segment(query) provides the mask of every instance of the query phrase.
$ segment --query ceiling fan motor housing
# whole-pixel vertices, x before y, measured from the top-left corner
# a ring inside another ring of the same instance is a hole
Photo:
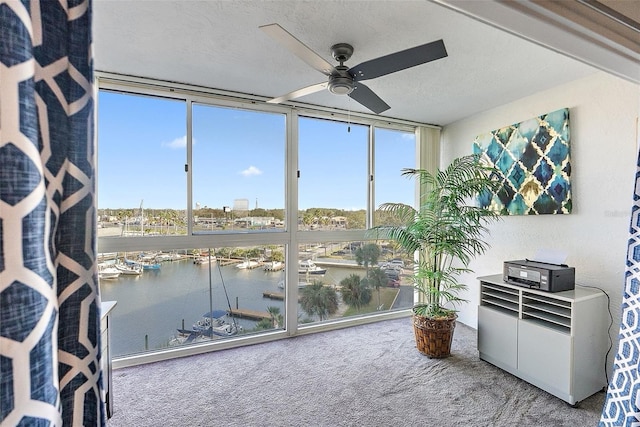
[[[338,75],[336,76],[330,76],[328,85],[328,89],[333,93],[339,95],[346,95],[352,92],[354,88],[354,84],[353,79],[349,76],[342,76]]]
[[[339,95],[346,95],[352,92],[354,88],[354,82],[353,78],[347,71],[348,67],[340,65],[335,68],[339,73],[329,76],[328,88],[330,92]]]

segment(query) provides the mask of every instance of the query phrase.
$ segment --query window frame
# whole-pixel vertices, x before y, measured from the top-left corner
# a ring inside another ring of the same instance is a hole
[[[222,91],[189,85],[172,83],[137,77],[124,76],[96,71],[95,99],[99,91],[104,90],[117,93],[165,98],[185,101],[187,105],[186,119],[187,139],[187,236],[159,236],[97,237],[97,253],[160,250],[167,251],[186,248],[243,246],[260,245],[282,245],[285,249],[285,265],[297,265],[299,245],[321,242],[340,241],[364,241],[366,230],[322,231],[297,229],[298,208],[298,117],[325,119],[368,126],[368,154],[366,158],[369,181],[366,198],[367,202],[366,229],[372,225],[375,211],[375,161],[375,129],[380,128],[411,132],[416,135],[416,166],[424,160],[419,147],[421,143],[417,129],[421,127],[440,129],[436,126],[334,109],[301,105],[277,105],[264,103],[267,98]],[[283,232],[193,233],[192,166],[192,110],[194,102],[199,104],[244,109],[252,111],[284,114],[286,130],[285,154],[285,228]],[[246,336],[240,336],[210,343],[159,350],[114,359],[114,367],[130,366],[172,358],[270,341],[283,338],[369,323],[387,319],[406,317],[411,314],[411,309],[377,313],[361,317],[338,319],[299,326],[297,316],[297,286],[287,286],[285,300],[285,329]],[[297,268],[287,268],[286,275],[287,283],[298,283]],[[100,125],[96,113],[96,128]]]

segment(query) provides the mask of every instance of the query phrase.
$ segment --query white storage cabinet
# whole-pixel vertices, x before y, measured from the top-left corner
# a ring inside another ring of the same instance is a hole
[[[607,296],[598,289],[575,286],[574,290],[552,293],[512,285],[504,282],[501,275],[480,277],[480,305],[478,309],[478,348],[480,358],[574,405],[606,387],[605,358],[607,350]]]

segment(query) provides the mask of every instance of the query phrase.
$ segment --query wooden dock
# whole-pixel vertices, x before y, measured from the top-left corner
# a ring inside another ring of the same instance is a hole
[[[234,309],[227,310],[231,316],[249,319],[254,320],[271,319],[270,313],[253,310],[247,309],[241,309],[238,308]]]
[[[280,300],[284,300],[284,294],[282,293],[276,292],[264,291],[263,293],[263,297],[271,299]]]
[[[218,258],[218,260],[217,260],[220,266],[225,266],[238,264],[242,262],[242,260],[238,259],[232,259]]]
[[[268,291],[264,291],[263,294],[263,298],[267,298],[277,300],[284,300],[284,293],[274,292]],[[300,301],[301,297],[302,296],[298,295],[298,301]]]

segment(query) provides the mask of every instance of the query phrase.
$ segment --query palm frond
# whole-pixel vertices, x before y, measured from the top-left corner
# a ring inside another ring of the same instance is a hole
[[[376,233],[376,237],[395,241],[409,253],[418,252],[420,261],[412,280],[415,288],[427,299],[420,310],[439,314],[452,312],[445,304],[457,304],[465,301],[456,295],[466,287],[457,281],[461,273],[469,271],[466,267],[473,258],[484,253],[490,247],[483,237],[488,233],[487,224],[500,218],[496,212],[476,205],[473,198],[487,191],[497,192],[500,183],[490,178],[495,175],[495,169],[483,164],[480,155],[469,155],[454,159],[446,168],[433,174],[426,170],[406,168],[401,171],[402,175],[419,180],[421,190],[420,204],[417,209],[402,203],[385,203],[378,209],[392,215],[398,225],[374,227],[371,231]]]

